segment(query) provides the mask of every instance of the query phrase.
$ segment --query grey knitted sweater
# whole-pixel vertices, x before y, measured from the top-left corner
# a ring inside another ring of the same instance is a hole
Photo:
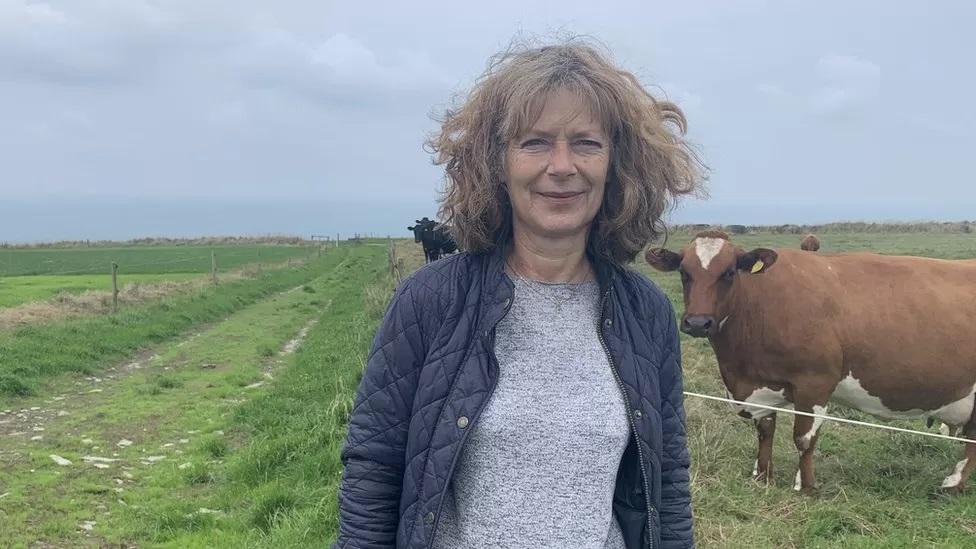
[[[515,299],[506,317],[497,325],[495,351],[500,371],[496,388],[466,440],[444,501],[433,544],[434,549],[520,548],[553,548],[624,549],[624,544],[612,512],[612,500],[618,466],[630,434],[624,403],[598,336],[600,294],[597,283],[569,284],[528,283],[515,279]],[[539,396],[558,394],[557,400]]]

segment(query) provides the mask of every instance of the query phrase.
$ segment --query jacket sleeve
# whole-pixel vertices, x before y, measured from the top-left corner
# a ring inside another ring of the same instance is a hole
[[[672,306],[668,302],[667,311],[668,315],[661,379],[663,432],[662,487],[660,515],[662,549],[685,549],[694,546],[689,470],[690,460],[686,440],[686,421],[683,403],[683,391],[680,343]]]
[[[405,447],[413,400],[420,368],[426,354],[415,292],[409,278],[397,290],[374,339],[348,422],[348,435],[340,455],[344,467],[339,494],[339,532],[333,549],[377,549],[395,547],[399,518],[399,505],[405,465]]]

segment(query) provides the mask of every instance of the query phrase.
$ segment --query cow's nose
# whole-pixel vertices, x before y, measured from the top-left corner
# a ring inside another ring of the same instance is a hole
[[[714,318],[710,316],[700,315],[685,316],[681,325],[681,330],[685,333],[694,337],[706,337],[711,334],[715,325]]]

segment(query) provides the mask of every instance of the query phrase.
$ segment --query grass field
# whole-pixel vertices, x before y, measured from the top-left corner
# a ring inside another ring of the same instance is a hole
[[[209,321],[266,297],[270,293],[306,281],[316,273],[319,266],[332,260],[332,256],[326,255],[324,259],[299,269],[271,270],[256,278],[239,280],[216,286],[208,286],[194,294],[174,297],[142,306],[122,309],[119,314],[96,316],[37,326],[30,325],[7,331],[0,331],[0,393],[25,394],[32,392],[37,381],[66,372],[86,372],[98,368],[104,361],[118,359],[146,344],[160,342],[196,324]]]
[[[309,257],[315,248],[298,246],[268,245],[232,245],[228,246],[142,246],[111,248],[15,249],[0,249],[0,276],[88,274],[93,275],[111,273],[111,262],[119,263],[119,274],[209,273],[211,269],[211,250],[216,253],[219,270],[228,270],[252,263],[276,263],[285,261],[290,257]]]
[[[77,294],[90,290],[112,291],[111,275],[100,274],[98,275],[47,275],[0,277],[0,308],[15,306],[30,302],[47,300],[62,292]],[[195,279],[206,276],[200,273],[170,273],[166,274],[127,274],[118,276],[119,287],[132,283],[144,284],[165,281],[182,281]]]
[[[365,354],[392,288],[382,245],[342,249],[292,281],[273,285],[258,283],[250,298],[212,314],[196,315],[161,331],[132,331],[132,345],[102,349],[96,327],[72,321],[58,335],[32,330],[21,332],[21,360],[0,362],[0,375],[26,361],[68,365],[72,356],[84,366],[84,374],[57,366],[35,379],[34,396],[0,395],[0,537],[10,546],[323,547],[335,536],[339,453]],[[743,548],[855,548],[976,547],[976,493],[945,499],[935,489],[959,458],[960,447],[950,442],[827,423],[822,429],[817,459],[819,493],[808,497],[792,491],[796,460],[788,418],[781,418],[776,438],[774,483],[762,486],[749,479],[755,452],[754,428],[724,404],[687,400],[697,541],[700,547]],[[976,257],[976,238],[936,234],[821,235],[822,250],[865,249],[897,254],[928,250],[938,257]],[[714,355],[702,340],[682,339],[686,389],[723,396]],[[742,246],[798,247],[796,235],[755,235],[735,238]],[[666,290],[681,313],[678,279],[637,266]],[[419,246],[403,241],[398,248],[410,271],[420,265]],[[142,321],[165,326],[182,307],[147,312]],[[65,348],[49,342],[77,336],[76,344]],[[872,419],[837,407],[832,412],[854,418]],[[672,235],[673,248],[685,243],[691,235]],[[0,357],[10,348],[10,341],[0,339]],[[51,455],[69,460],[71,465],[57,466]],[[926,429],[921,422],[901,422],[909,427]],[[295,353],[287,352],[304,336]]]

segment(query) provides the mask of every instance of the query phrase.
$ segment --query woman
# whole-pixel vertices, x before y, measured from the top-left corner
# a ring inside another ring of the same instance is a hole
[[[632,75],[614,66],[596,48],[576,40],[553,46],[514,48],[497,56],[461,106],[446,113],[439,133],[428,142],[448,175],[440,212],[464,252],[426,266],[400,284],[374,342],[349,422],[340,499],[339,548],[664,548],[693,547],[679,346],[673,310],[663,293],[644,277],[625,268],[646,245],[663,233],[662,212],[676,196],[699,189],[700,163],[682,138],[686,120],[674,104],[653,100]]]

